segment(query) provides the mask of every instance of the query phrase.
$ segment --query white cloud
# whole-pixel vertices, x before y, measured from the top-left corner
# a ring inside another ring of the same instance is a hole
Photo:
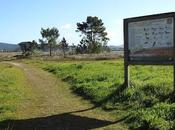
[[[62,25],[61,28],[64,29],[71,29],[72,27],[72,25],[70,24],[64,24],[66,25]]]

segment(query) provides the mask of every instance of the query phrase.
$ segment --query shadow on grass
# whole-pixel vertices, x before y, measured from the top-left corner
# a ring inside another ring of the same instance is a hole
[[[122,84],[117,87],[116,85],[117,89],[105,98],[99,102],[99,105],[101,105],[109,101],[114,98],[119,97],[120,97],[120,94],[121,96],[123,92],[127,87],[123,84]]]
[[[13,120],[8,120],[1,122],[0,123],[0,130],[87,130],[92,129],[99,128],[114,124],[118,123],[126,119],[121,119],[117,121],[113,122],[111,121],[101,120],[93,118],[86,117],[73,114],[73,113],[77,113],[91,110],[95,108],[94,106],[93,108],[85,109],[86,110],[75,111],[68,113],[64,113],[62,114],[45,117],[34,118],[32,119]]]
[[[84,92],[83,88],[74,89],[74,87],[71,88],[72,92],[77,95],[82,97],[86,100],[88,100],[97,107],[101,107],[101,106],[109,101],[111,101],[111,99],[113,99],[117,97],[121,99],[119,100],[125,100],[124,97],[122,97],[123,92],[127,87],[123,84],[117,86],[115,83],[113,86],[110,87],[116,87],[116,90],[115,90],[110,94],[103,99],[99,101],[94,101],[92,97],[87,95],[88,94]]]

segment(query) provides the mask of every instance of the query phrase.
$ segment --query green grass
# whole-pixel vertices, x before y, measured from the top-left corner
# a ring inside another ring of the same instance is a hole
[[[124,88],[123,83],[124,76],[123,65],[123,60],[117,60],[115,61],[70,61],[58,62],[36,61],[27,61],[27,63],[34,64],[43,69],[56,75],[57,77],[70,84],[73,91],[82,96],[91,100],[94,104],[102,106],[105,110],[115,110],[116,115],[123,117],[127,116],[129,117],[125,120],[129,125],[131,129],[161,129],[159,130],[175,129],[175,103],[173,103],[173,94],[172,96],[173,88],[173,67],[169,66],[130,66],[130,84],[131,84],[129,88]]]
[[[23,98],[27,96],[27,89],[25,83],[24,73],[21,70],[14,67],[12,65],[0,63],[0,99],[0,121],[17,118],[16,111],[22,102]]]

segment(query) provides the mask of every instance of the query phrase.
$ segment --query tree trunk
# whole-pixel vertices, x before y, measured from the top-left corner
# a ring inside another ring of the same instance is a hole
[[[52,56],[52,47],[50,43],[50,56]]]
[[[63,56],[65,59],[65,50],[63,48]]]

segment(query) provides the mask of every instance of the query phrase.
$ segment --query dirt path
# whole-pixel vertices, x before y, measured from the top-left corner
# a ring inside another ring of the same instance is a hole
[[[3,124],[3,127],[10,128],[10,130],[85,130],[93,129],[116,130],[123,130],[127,129],[121,124],[119,119],[118,121],[108,113],[103,111],[98,108],[95,108],[92,104],[78,96],[72,93],[67,84],[61,81],[49,73],[34,67],[25,64],[19,63],[9,62],[17,67],[21,68],[24,72],[26,76],[27,82],[29,87],[31,87],[31,91],[32,99],[28,99],[21,105],[17,111],[18,120],[5,121]]]

